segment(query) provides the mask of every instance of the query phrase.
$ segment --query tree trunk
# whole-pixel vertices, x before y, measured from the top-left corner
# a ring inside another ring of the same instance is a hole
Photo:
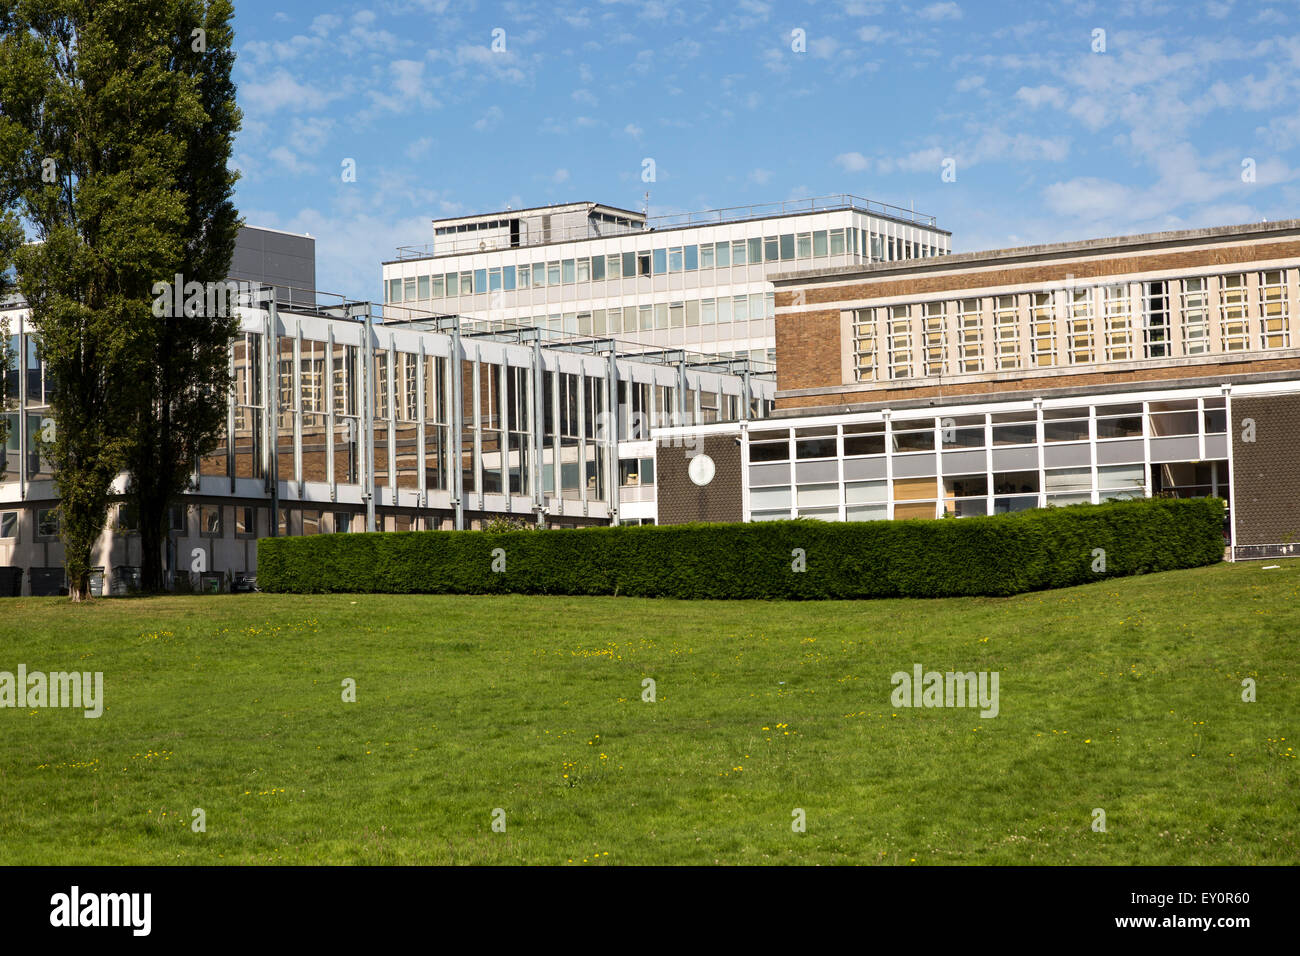
[[[90,590],[90,575],[87,571],[75,576],[69,576],[69,596],[72,603],[81,603],[90,601],[92,597]]]
[[[141,576],[141,588],[144,593],[161,593],[164,589],[164,582],[162,548],[166,538],[166,529],[169,517],[166,498],[160,504],[154,500],[145,501],[138,499],[142,555]]]

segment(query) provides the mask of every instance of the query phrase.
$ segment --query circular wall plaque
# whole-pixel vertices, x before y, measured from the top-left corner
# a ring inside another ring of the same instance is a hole
[[[693,458],[688,467],[688,473],[691,480],[698,486],[705,486],[711,482],[715,474],[715,463],[709,456],[701,453]]]

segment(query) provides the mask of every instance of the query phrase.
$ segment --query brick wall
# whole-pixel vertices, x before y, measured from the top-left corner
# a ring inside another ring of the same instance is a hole
[[[741,450],[737,435],[703,435],[695,449],[686,449],[663,441],[656,448],[656,488],[658,523],[662,525],[695,522],[740,522],[743,517]],[[688,469],[692,457],[701,452],[714,460],[715,476],[706,486],[696,485],[689,476]]]
[[[1233,471],[1235,506],[1236,545],[1300,543],[1300,395],[1234,398],[1232,402],[1233,419],[1230,430],[1233,447]],[[1248,420],[1254,423],[1253,441],[1242,441]]]

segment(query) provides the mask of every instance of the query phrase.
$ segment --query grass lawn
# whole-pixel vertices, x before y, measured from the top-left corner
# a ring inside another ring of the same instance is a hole
[[[0,709],[0,864],[441,863],[1291,864],[1300,859],[1300,679],[1300,561],[1215,566],[1002,599],[801,603],[695,603],[613,598],[253,595],[104,600],[76,608],[59,599],[0,599],[0,671],[103,671],[106,707],[100,720],[62,709]],[[890,676],[919,664],[929,670],[998,671],[1000,714],[985,720],[973,709],[893,709]],[[1246,676],[1258,681],[1257,703],[1240,699]],[[206,833],[191,832],[192,808],[206,812]],[[342,702],[343,679],[356,680],[356,703]],[[657,681],[657,701],[641,700],[645,677]],[[1107,832],[1093,832],[1093,808],[1105,809]],[[491,829],[494,808],[505,810],[505,833]],[[791,831],[795,808],[806,813],[806,832]]]

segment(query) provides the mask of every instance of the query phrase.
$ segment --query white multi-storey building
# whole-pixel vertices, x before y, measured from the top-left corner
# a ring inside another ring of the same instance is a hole
[[[642,345],[769,362],[776,358],[772,274],[799,269],[824,268],[943,255],[950,251],[950,233],[936,227],[934,217],[849,195],[817,198],[652,218],[641,213],[590,202],[521,209],[434,221],[433,244],[399,248],[397,258],[382,265],[384,302],[451,314],[482,323],[535,327],[557,335],[607,336]]]

